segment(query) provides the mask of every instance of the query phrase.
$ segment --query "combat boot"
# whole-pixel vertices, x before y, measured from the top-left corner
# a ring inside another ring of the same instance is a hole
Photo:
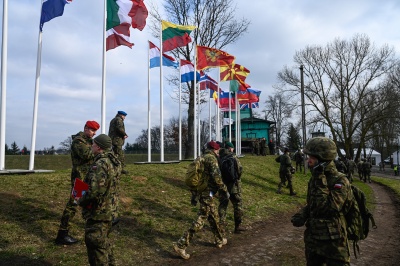
[[[59,230],[56,238],[55,243],[58,245],[72,245],[78,243],[78,240],[69,235],[68,234],[68,230]]]
[[[176,253],[182,258],[186,260],[190,258],[190,254],[186,253],[185,249],[183,248],[179,248],[177,244],[175,243],[173,243],[173,247]]]
[[[227,239],[225,238],[223,238],[221,243],[218,243],[216,246],[219,248],[223,248],[221,247],[227,244]]]
[[[241,234],[241,232],[248,230],[240,224],[236,224],[238,225],[235,225],[234,233],[237,234]]]

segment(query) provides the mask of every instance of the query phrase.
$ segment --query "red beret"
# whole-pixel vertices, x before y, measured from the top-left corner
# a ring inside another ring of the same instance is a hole
[[[89,128],[96,130],[97,130],[101,127],[100,126],[96,121],[87,121],[85,125],[86,126]]]
[[[210,141],[207,145],[209,146],[207,147],[214,149],[214,150],[218,150],[220,149],[220,145],[217,143],[213,141]]]

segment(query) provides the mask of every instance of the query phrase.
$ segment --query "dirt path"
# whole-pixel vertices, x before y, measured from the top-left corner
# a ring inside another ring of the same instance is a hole
[[[252,229],[240,235],[228,235],[228,244],[221,249],[217,249],[212,245],[198,240],[188,248],[188,252],[192,254],[192,258],[188,262],[176,257],[165,264],[174,265],[297,265],[305,265],[303,235],[304,228],[297,228],[292,226],[290,222],[291,213],[287,213],[273,218],[268,221],[254,225]],[[375,183],[369,184],[374,191],[374,195],[377,203],[377,207],[374,211],[374,217],[379,229],[371,229],[368,238],[360,243],[360,255],[358,259],[351,257],[351,265],[398,265],[400,260],[400,254],[399,250],[400,242],[400,204],[391,191],[386,188]]]

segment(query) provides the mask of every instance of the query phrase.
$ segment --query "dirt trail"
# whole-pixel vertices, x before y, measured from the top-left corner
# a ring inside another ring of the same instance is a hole
[[[265,222],[254,225],[252,229],[240,235],[228,235],[228,244],[221,249],[216,249],[213,245],[200,241],[194,241],[193,245],[189,246],[188,252],[192,254],[192,258],[187,261],[180,259],[171,253],[174,258],[167,261],[166,264],[173,265],[297,265],[305,265],[303,235],[304,228],[297,228],[292,226],[290,222],[291,213],[281,215],[277,216]],[[360,242],[360,255],[358,259],[351,257],[351,265],[398,265],[400,260],[400,254],[399,250],[400,242],[400,203],[389,189],[373,182],[370,185],[374,191],[375,199],[378,205],[374,211],[375,219],[378,229],[371,229],[368,238]]]

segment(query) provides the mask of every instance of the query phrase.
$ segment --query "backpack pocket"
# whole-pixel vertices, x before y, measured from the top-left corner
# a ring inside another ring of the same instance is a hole
[[[343,237],[343,236],[340,224],[336,221],[335,220],[319,219],[311,219],[310,223],[310,231],[311,229],[312,238],[319,240],[326,240],[339,239]]]

